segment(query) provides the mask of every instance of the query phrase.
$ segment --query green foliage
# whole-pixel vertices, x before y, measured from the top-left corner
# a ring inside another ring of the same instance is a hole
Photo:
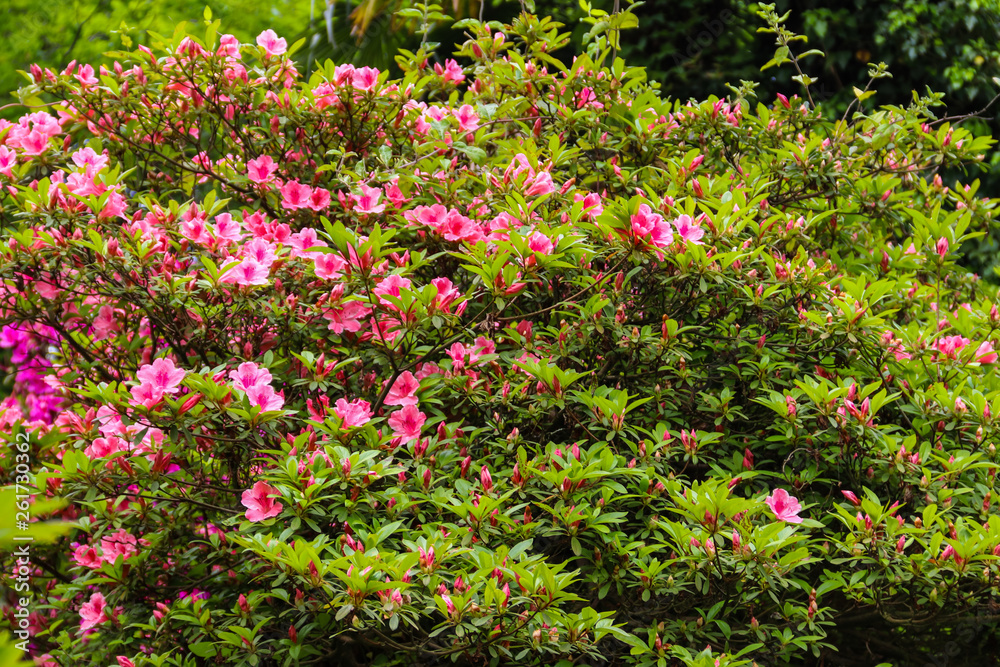
[[[418,8],[422,43],[396,57],[401,76],[325,61],[303,79],[290,58],[306,46],[263,34],[260,45],[238,43],[214,22],[111,54],[119,67],[37,75],[22,93],[55,103],[0,133],[2,340],[22,362],[12,399],[0,404],[3,440],[28,432],[35,496],[45,517],[74,521],[74,533],[36,547],[40,652],[63,664],[202,665],[685,665],[922,664],[937,657],[944,640],[992,611],[1000,584],[1000,519],[995,502],[1000,405],[998,294],[964,268],[958,249],[994,225],[999,201],[981,196],[978,181],[945,187],[942,169],[982,165],[993,140],[930,116],[934,96],[875,108],[862,82],[842,120],[807,101],[816,90],[804,42],[775,9],[762,8],[769,58],[807,92],[768,99],[750,82],[699,102],[668,99],[622,59],[636,5],[611,16],[589,9],[585,43],[565,62],[554,54],[573,43],[560,23],[525,11],[507,24],[466,19],[453,63],[434,62],[433,6]],[[1,468],[13,481],[18,469],[6,455]]]

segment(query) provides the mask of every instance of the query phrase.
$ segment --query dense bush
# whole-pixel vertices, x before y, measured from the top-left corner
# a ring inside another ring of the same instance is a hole
[[[32,651],[44,665],[425,665],[464,664],[765,665],[910,663],[933,657],[952,631],[968,656],[990,649],[963,631],[991,612],[999,583],[1000,519],[992,506],[1000,405],[997,295],[956,265],[956,248],[995,218],[995,202],[977,197],[976,184],[947,187],[934,175],[945,166],[976,165],[991,141],[927,118],[927,99],[835,123],[795,95],[757,104],[746,85],[729,98],[688,104],[662,99],[638,71],[612,58],[613,31],[567,69],[550,56],[566,39],[551,22],[525,13],[508,26],[464,23],[471,36],[446,65],[433,67],[424,51],[400,56],[401,78],[332,62],[302,81],[283,40],[269,30],[247,45],[209,25],[204,33],[115,54],[113,66],[34,71],[28,93],[60,101],[0,129],[2,324],[17,376],[0,415],[5,440],[28,439],[37,497],[70,503],[42,516],[76,522],[72,534],[33,549]],[[797,44],[770,13],[781,59],[799,60]],[[13,481],[15,448],[2,464]]]

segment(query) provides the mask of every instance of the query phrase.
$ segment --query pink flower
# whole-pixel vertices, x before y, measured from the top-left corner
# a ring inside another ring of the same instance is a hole
[[[268,385],[272,380],[272,374],[265,368],[259,368],[254,362],[244,362],[235,370],[229,372],[229,377],[233,382],[234,388],[242,391],[247,392],[253,387],[260,385]]]
[[[842,495],[852,504],[855,506],[860,506],[860,501],[857,497],[852,491],[846,490],[841,490]]]
[[[230,213],[222,213],[215,217],[214,233],[218,241],[227,243],[232,242],[238,242],[242,239],[243,231],[242,224],[238,221],[234,221]]]
[[[125,656],[116,656],[116,660],[119,666],[120,667],[135,667],[135,663],[132,660]]]
[[[480,476],[481,484],[485,492],[489,492],[492,489],[493,483],[492,477],[486,465],[483,465],[481,469]]]
[[[936,251],[938,255],[942,258],[946,256],[949,250],[949,243],[947,239],[941,236],[936,243]]]
[[[272,496],[280,495],[278,490],[262,481],[257,481],[252,488],[244,491],[241,497],[241,504],[247,508],[246,517],[249,521],[257,522],[277,516],[283,509],[282,504],[275,501]]]
[[[776,489],[765,501],[775,515],[777,519],[784,522],[797,524],[802,522],[802,518],[797,515],[801,510],[801,506],[798,500],[790,495],[783,489]]]
[[[588,220],[594,220],[603,213],[603,208],[600,195],[597,193],[589,193],[585,195],[577,192],[574,196],[574,203],[578,202],[582,202],[583,206],[583,217]]]
[[[550,173],[546,171],[542,171],[524,184],[528,187],[523,194],[526,196],[536,196],[550,194],[556,190]]]
[[[372,416],[369,402],[358,399],[349,403],[344,397],[336,401],[334,412],[342,419],[344,428],[349,428],[358,426],[362,426],[370,421]]]
[[[363,67],[354,70],[352,78],[352,84],[354,88],[364,91],[369,91],[373,90],[377,83],[380,72],[376,69],[368,67]]]
[[[248,177],[253,183],[263,184],[272,180],[272,176],[279,167],[270,156],[265,155],[247,162]]]
[[[399,406],[415,405],[419,402],[415,394],[419,388],[419,382],[412,372],[406,371],[399,375],[393,385],[386,397],[385,404]]]
[[[426,415],[418,410],[416,406],[411,404],[405,406],[400,410],[396,411],[389,417],[388,424],[392,428],[395,437],[400,438],[404,441],[408,441],[416,439],[420,437],[421,429],[426,420]]]
[[[460,129],[465,132],[474,132],[479,126],[479,117],[474,108],[470,105],[464,105],[453,111],[454,116],[459,122]]]
[[[329,191],[323,188],[317,188],[313,188],[309,196],[308,208],[316,212],[326,209],[331,204],[331,197]]]
[[[234,267],[228,270],[220,279],[222,283],[233,283],[244,286],[255,285],[264,285],[268,284],[268,277],[270,272],[269,267],[262,264],[248,257]]]
[[[141,383],[154,385],[164,393],[176,393],[178,385],[182,382],[186,375],[186,371],[175,367],[173,360],[168,358],[157,358],[153,363],[142,366],[135,376]]]
[[[435,63],[434,68],[435,74],[442,77],[443,82],[453,81],[458,83],[464,80],[465,76],[463,70],[454,59],[447,59],[443,68],[440,63]]]
[[[150,383],[143,383],[129,390],[133,399],[129,400],[131,405],[140,405],[148,409],[152,409],[162,400],[164,393],[162,389]]]
[[[74,552],[72,558],[78,564],[93,569],[100,569],[102,564],[102,560],[95,547],[88,545],[80,545]]]
[[[268,56],[279,56],[283,54],[287,51],[287,41],[283,38],[279,38],[273,29],[267,29],[258,35],[256,41],[257,45],[265,49]]]
[[[276,258],[275,246],[264,238],[256,238],[244,244],[240,252],[240,256],[246,260],[251,260],[264,266],[269,268]]]
[[[975,361],[985,364],[988,363],[994,363],[998,360],[998,355],[994,350],[992,343],[993,342],[987,341],[980,345],[975,354]]]
[[[694,244],[701,245],[701,240],[704,235],[704,230],[694,222],[690,216],[686,215],[682,215],[672,222],[677,231],[678,235],[686,241]]]
[[[80,610],[81,620],[80,629],[85,632],[91,629],[95,626],[104,622],[108,619],[105,613],[106,606],[106,601],[104,597],[101,593],[97,592],[90,597],[89,601],[82,604]]]
[[[126,560],[137,553],[137,539],[132,535],[123,529],[122,529],[101,539],[101,545],[103,554],[102,559],[106,562],[114,564],[119,556]]]
[[[284,401],[284,397],[275,392],[272,386],[268,384],[258,384],[251,387],[246,391],[248,399],[251,405],[260,407],[262,412],[278,410],[282,408]]]
[[[16,152],[5,146],[0,146],[0,173],[12,179],[12,171],[17,162]]]
[[[359,301],[350,301],[345,303],[338,307],[332,308],[324,312],[324,318],[329,321],[328,328],[336,333],[342,334],[345,330],[354,333],[360,331],[363,326],[363,321],[371,311],[369,308]]]
[[[314,256],[315,273],[317,277],[325,279],[334,279],[340,276],[346,264],[345,259],[334,253],[316,253]]]
[[[117,332],[119,328],[115,312],[113,307],[109,305],[103,305],[99,310],[98,315],[94,320],[93,325],[95,336],[95,340],[102,340],[109,337],[113,333]]]
[[[284,184],[280,189],[283,198],[281,203],[283,208],[290,210],[295,210],[309,207],[311,202],[310,197],[312,193],[312,189],[308,186],[293,180]]]
[[[367,214],[382,213],[385,209],[385,205],[378,203],[382,195],[382,190],[379,188],[371,187],[361,184],[360,187],[362,194],[360,195],[351,194],[350,196],[355,205],[354,210],[359,213]]]
[[[631,224],[633,233],[638,237],[642,238],[650,235],[657,226],[657,223],[662,221],[662,217],[652,211],[648,204],[641,204],[636,213],[631,216]]]
[[[551,239],[546,235],[540,231],[536,231],[528,238],[528,247],[531,251],[546,255],[551,254],[554,248],[554,245]]]
[[[379,298],[380,303],[387,306],[394,307],[391,302],[380,297],[389,296],[399,298],[401,294],[401,289],[410,289],[412,284],[410,280],[402,277],[397,274],[392,274],[380,281],[373,291]]]
[[[98,84],[99,80],[94,74],[94,70],[92,66],[87,64],[80,67],[75,77],[81,84],[85,88]]]

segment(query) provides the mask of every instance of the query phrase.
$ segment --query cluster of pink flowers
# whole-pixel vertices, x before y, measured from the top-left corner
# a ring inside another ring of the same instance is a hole
[[[173,360],[168,358],[158,358],[151,364],[147,364],[141,367],[135,376],[140,383],[131,389],[131,404],[135,406],[142,406],[148,409],[156,407],[161,401],[164,395],[178,393],[180,384],[186,376],[186,371],[176,367]]]
[[[76,548],[73,554],[73,560],[79,565],[93,569],[100,569],[104,563],[114,564],[120,555],[123,560],[127,560],[138,553],[138,546],[139,542],[136,537],[121,529],[102,538],[100,554],[93,545],[81,545]]]
[[[259,407],[262,412],[274,411],[282,409],[284,402],[283,393],[276,392],[271,385],[273,375],[265,368],[259,368],[253,361],[240,364],[237,370],[230,371],[229,377],[232,381],[233,388],[246,394],[248,400],[251,406]]]
[[[957,359],[960,351],[971,343],[970,339],[957,335],[942,337],[936,340],[933,345],[934,349],[941,357],[952,360]],[[998,354],[994,350],[992,342],[986,341],[979,345],[972,359],[973,361],[984,364],[997,362]]]

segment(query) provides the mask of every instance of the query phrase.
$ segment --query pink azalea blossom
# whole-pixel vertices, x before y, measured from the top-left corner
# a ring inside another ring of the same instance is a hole
[[[237,370],[230,371],[228,376],[233,382],[234,388],[246,392],[255,386],[271,384],[272,376],[269,370],[265,368],[259,368],[258,365],[252,362],[245,362],[239,365]]]
[[[279,515],[283,509],[283,505],[275,500],[273,496],[280,495],[278,490],[263,481],[257,481],[252,488],[244,491],[241,497],[241,504],[248,509],[245,514],[248,520],[254,522],[262,521]]]
[[[326,310],[323,317],[329,321],[328,328],[338,334],[345,331],[356,333],[362,329],[364,320],[372,310],[359,301],[347,301],[340,306]]]
[[[555,246],[550,238],[540,231],[536,231],[528,238],[528,247],[531,251],[545,255],[551,254]]]
[[[282,199],[281,206],[288,210],[296,210],[310,207],[310,197],[312,193],[312,189],[308,186],[293,180],[286,183],[280,188]]]
[[[186,376],[186,371],[176,367],[173,360],[169,358],[158,358],[150,364],[143,365],[135,376],[140,382],[153,385],[165,393],[176,393],[179,385]]]
[[[346,263],[345,259],[334,253],[315,253],[313,258],[316,276],[325,279],[335,279],[341,275]]]
[[[975,354],[975,361],[983,364],[994,363],[998,360],[998,354],[994,350],[992,342],[986,341],[979,346]]]
[[[360,399],[349,402],[344,398],[341,398],[336,401],[334,412],[343,422],[343,427],[348,428],[362,426],[371,420],[372,414],[369,402]]]
[[[274,173],[278,170],[278,166],[270,156],[265,155],[247,162],[247,174],[250,181],[259,184],[264,184],[271,181]]]
[[[77,547],[73,554],[72,559],[78,564],[91,569],[100,569],[103,562],[95,547],[88,545],[82,545]]]
[[[260,407],[262,412],[279,410],[283,407],[284,401],[283,396],[275,392],[272,386],[268,384],[257,384],[247,389],[247,398],[251,405]]]
[[[678,235],[686,241],[693,244],[702,245],[701,239],[704,235],[704,230],[694,222],[690,216],[686,215],[681,215],[672,222],[677,231]]]
[[[80,626],[81,631],[85,632],[108,620],[106,613],[106,601],[104,596],[98,592],[91,595],[89,601],[82,604],[80,610],[81,621]]]
[[[222,283],[234,283],[241,286],[260,285],[268,285],[269,267],[262,264],[250,258],[246,258],[237,265],[228,270],[220,279]]]
[[[354,88],[364,91],[371,91],[375,88],[380,73],[378,69],[367,67],[363,67],[354,70],[352,78],[352,84]]]
[[[404,441],[408,441],[416,439],[420,437],[421,429],[426,420],[426,416],[423,412],[419,411],[415,405],[406,405],[400,410],[393,412],[388,421],[389,426],[393,429],[394,436]]]
[[[802,523],[803,519],[797,515],[802,509],[798,500],[790,495],[783,489],[776,489],[765,501],[775,515],[777,519],[784,522],[797,524]]]
[[[440,63],[435,63],[434,68],[435,74],[442,77],[443,82],[454,82],[459,83],[465,79],[465,76],[462,67],[453,59],[447,59],[443,68]]]
[[[410,289],[412,284],[410,280],[396,274],[392,274],[380,281],[373,291],[379,297],[379,302],[383,305],[393,307],[393,303],[381,297],[385,296],[390,296],[399,298],[401,294],[401,289]]]
[[[238,221],[234,221],[230,213],[222,213],[215,217],[214,233],[217,240],[225,243],[238,242],[242,239],[243,233],[243,225]]]
[[[93,322],[94,334],[95,340],[102,340],[107,338],[120,329],[114,308],[109,305],[102,305],[98,311],[98,315]]]
[[[383,192],[380,188],[366,186],[365,184],[360,184],[362,195],[350,194],[351,199],[354,203],[354,210],[359,213],[368,214],[382,213],[385,209],[385,204],[378,204]]]
[[[113,564],[120,555],[125,560],[137,554],[137,539],[132,535],[123,529],[106,536],[101,541],[101,545],[103,554],[102,558],[105,562]]]
[[[265,49],[266,54],[273,57],[283,55],[287,50],[287,41],[283,38],[279,38],[273,29],[267,29],[260,33],[256,40],[257,45]]]
[[[412,372],[406,370],[397,377],[386,397],[385,405],[396,406],[401,406],[416,405],[418,401],[416,394],[419,388],[419,382]]]
[[[479,117],[474,108],[470,105],[464,105],[453,111],[455,117],[459,122],[460,129],[464,132],[474,132],[479,126]]]
[[[537,196],[550,194],[556,190],[550,173],[546,171],[542,171],[537,174],[527,182],[525,183],[526,189],[524,193],[525,196]]]

